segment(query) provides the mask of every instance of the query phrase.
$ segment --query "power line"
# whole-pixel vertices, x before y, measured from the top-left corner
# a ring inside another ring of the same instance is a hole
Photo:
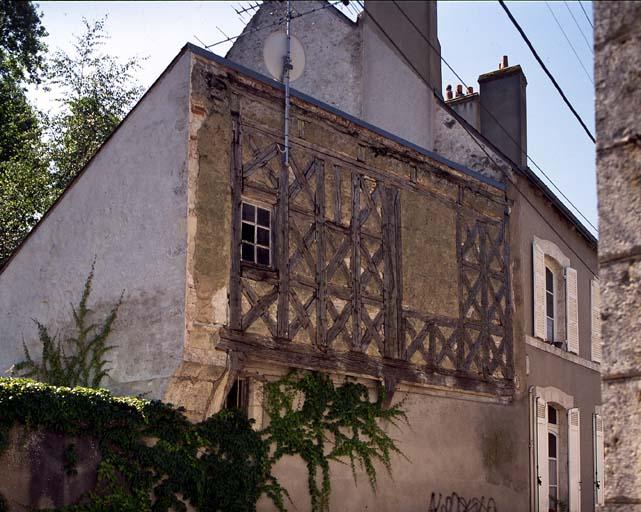
[[[584,64],[570,40],[558,19],[550,6],[548,1],[545,1],[546,6],[554,19],[556,23],[579,63],[589,80],[594,86],[594,81],[587,70]]]
[[[530,155],[522,151],[521,145],[503,125],[499,121],[490,110],[488,110],[481,102],[479,105],[494,121],[501,129],[508,138],[518,147],[519,151],[525,153],[527,158],[562,196],[587,223],[598,233],[598,229],[556,184],[552,179],[537,163]],[[462,78],[453,68],[431,42],[416,25],[413,21],[398,4],[395,0],[392,1],[406,19],[438,56],[467,89],[468,86]],[[410,64],[417,73],[418,72],[410,62]],[[430,86],[432,90],[434,89]]]
[[[591,27],[594,29],[594,26],[592,21],[585,10],[580,0],[578,0],[578,3],[586,18]]]
[[[564,101],[581,125],[592,142],[595,143],[595,138],[581,117],[568,99],[563,91],[536,51],[529,39],[508,8],[503,0],[498,0],[500,4],[505,11],[511,21],[524,40],[537,61],[545,72],[561,96]]]
[[[588,40],[587,37],[583,31],[583,30],[576,19],[572,11],[569,6],[568,1],[564,0],[564,3],[574,22],[582,36],[589,50],[593,55],[594,53],[592,46]]]
[[[388,40],[405,60],[408,64],[425,84],[434,93],[435,97],[439,97],[437,93],[429,82],[423,78],[411,61],[367,9],[363,4],[361,0],[356,0],[363,10],[369,17]],[[512,186],[541,217],[548,226],[561,240],[565,240],[566,237],[562,235],[537,207],[518,186],[515,181]],[[460,124],[466,131],[494,165],[499,172],[505,173],[489,154],[483,146],[470,131],[465,124],[460,122]],[[568,248],[574,253],[577,258],[585,267],[589,272],[595,275],[591,268],[579,254],[568,243]],[[393,0],[397,8],[407,17],[404,12],[398,5],[395,0]],[[451,66],[441,57],[448,67],[458,76]],[[431,47],[434,48],[431,44],[428,40]]]

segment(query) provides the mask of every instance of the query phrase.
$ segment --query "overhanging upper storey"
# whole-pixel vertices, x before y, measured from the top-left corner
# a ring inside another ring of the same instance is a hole
[[[226,233],[229,250],[228,310],[219,346],[247,365],[274,365],[334,371],[340,373],[510,397],[514,390],[514,373],[509,272],[508,211],[504,185],[448,161],[296,92],[292,97],[289,169],[283,164],[283,92],[279,84],[191,46],[193,52],[191,109],[195,125],[204,128],[191,134],[200,152],[198,173],[219,172],[221,181],[213,180],[230,193],[230,199],[218,202],[216,212],[223,220],[207,218],[205,208],[198,219],[203,233]],[[220,251],[207,237],[194,245]],[[195,260],[194,265],[206,280],[206,267]],[[203,158],[203,154],[215,155],[215,163]],[[204,249],[193,256],[210,254]]]

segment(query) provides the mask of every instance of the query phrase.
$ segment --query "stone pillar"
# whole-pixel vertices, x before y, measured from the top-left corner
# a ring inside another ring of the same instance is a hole
[[[602,367],[603,417],[605,425],[605,504],[600,510],[622,512],[641,512],[641,1],[609,2],[594,2],[595,16],[595,67],[596,89],[597,168],[600,230],[599,252],[603,327],[603,362]]]

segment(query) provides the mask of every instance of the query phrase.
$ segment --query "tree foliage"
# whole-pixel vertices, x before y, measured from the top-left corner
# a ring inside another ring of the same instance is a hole
[[[98,388],[102,380],[108,373],[106,355],[113,347],[108,345],[107,341],[121,305],[123,293],[118,301],[111,309],[101,325],[89,321],[90,311],[87,305],[94,276],[95,261],[85,282],[82,295],[77,307],[71,305],[76,333],[62,340],[58,335],[52,336],[41,322],[34,320],[37,326],[41,345],[41,356],[39,361],[34,360],[23,342],[25,360],[17,363],[13,369],[13,374],[58,386]]]
[[[73,51],[69,53],[61,51],[56,52],[49,63],[48,77],[51,85],[60,92],[59,100],[60,112],[50,118],[51,157],[54,167],[55,186],[60,190],[64,189],[110,135],[142,93],[142,88],[136,83],[133,74],[140,66],[139,58],[132,58],[122,63],[116,58],[103,52],[102,48],[108,38],[104,28],[105,18],[91,23],[84,19],[85,32],[76,38]]]
[[[34,5],[30,2],[16,2],[9,0],[0,0],[0,267],[52,202],[53,197],[48,169],[48,162],[42,141],[41,119],[38,113],[27,101],[25,87],[28,82],[40,82],[43,67],[45,47],[42,39],[46,34]]]
[[[22,82],[28,79],[38,82],[43,67],[46,48],[43,39],[47,34],[41,23],[40,16],[32,2],[28,1],[0,0],[0,79],[10,77],[16,82]]]

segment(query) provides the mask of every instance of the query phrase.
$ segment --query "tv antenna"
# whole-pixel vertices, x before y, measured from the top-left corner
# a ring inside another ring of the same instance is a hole
[[[302,75],[305,64],[305,56],[304,49],[300,41],[291,34],[292,7],[291,0],[287,0],[286,25],[286,33],[278,32],[271,33],[265,41],[263,52],[265,66],[272,77],[283,82],[285,89],[284,139],[284,167],[289,170],[289,141],[290,81],[294,81]]]

